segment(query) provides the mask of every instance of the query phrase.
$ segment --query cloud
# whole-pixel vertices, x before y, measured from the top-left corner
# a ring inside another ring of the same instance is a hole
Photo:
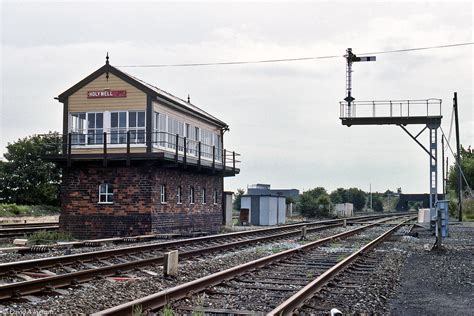
[[[472,13],[465,4],[375,4],[370,7],[335,3],[297,4],[234,4],[230,7],[219,4],[139,4],[133,8],[126,4],[108,6],[106,19],[102,11],[92,8],[103,8],[103,4],[48,4],[19,6],[10,3],[2,15],[2,63],[1,146],[3,151],[6,143],[27,135],[61,129],[61,105],[53,98],[102,65],[108,50],[112,65],[161,64],[239,60],[251,60],[343,54],[348,46],[356,52],[414,47],[472,40]],[[422,192],[427,190],[428,160],[423,151],[397,127],[367,126],[343,127],[339,120],[339,101],[345,97],[345,63],[343,58],[324,60],[270,64],[178,68],[121,68],[125,71],[183,98],[189,93],[194,103],[227,122],[232,130],[225,136],[226,148],[242,153],[241,175],[226,180],[226,188],[233,189],[255,182],[268,182],[277,187],[309,188],[321,185],[331,189],[342,186],[358,186],[367,188],[369,182],[379,191],[400,186],[407,191]],[[354,94],[358,100],[438,97],[443,99],[444,130],[448,131],[452,93],[458,91],[461,116],[461,140],[467,144],[473,140],[472,47],[379,55],[376,63],[361,63],[354,66]],[[460,18],[452,20],[454,11]]]

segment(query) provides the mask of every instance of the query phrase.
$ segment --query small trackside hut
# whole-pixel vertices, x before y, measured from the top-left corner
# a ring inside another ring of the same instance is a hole
[[[227,124],[192,104],[189,99],[185,101],[138,79],[110,65],[107,57],[106,64],[61,94],[57,98],[63,105],[63,131],[59,143],[49,147],[53,149],[46,158],[59,164],[62,168],[60,229],[80,238],[97,238],[171,232],[190,233],[196,231],[213,233],[218,231],[224,220],[223,178],[239,174],[237,153],[224,149],[224,133],[229,130]]]

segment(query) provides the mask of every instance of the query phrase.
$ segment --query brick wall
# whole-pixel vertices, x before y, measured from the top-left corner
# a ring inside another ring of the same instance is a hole
[[[97,238],[143,234],[154,232],[185,232],[198,231],[217,232],[222,222],[222,188],[223,178],[219,175],[212,175],[194,172],[187,170],[167,168],[148,162],[137,163],[133,166],[110,166],[105,168],[100,165],[87,164],[83,165],[74,165],[70,168],[65,168],[63,172],[63,182],[61,188],[61,198],[62,212],[60,218],[60,225],[62,230],[71,232],[73,236],[80,238]],[[114,204],[98,204],[99,198],[98,188],[100,184],[106,182],[114,186]],[[161,203],[160,196],[161,185],[166,185],[167,203]],[[182,189],[182,204],[177,204],[177,189],[180,185]],[[190,186],[194,187],[195,195],[195,204],[190,203]],[[202,188],[206,190],[206,203],[202,204]],[[214,189],[217,193],[217,204],[213,203]]]

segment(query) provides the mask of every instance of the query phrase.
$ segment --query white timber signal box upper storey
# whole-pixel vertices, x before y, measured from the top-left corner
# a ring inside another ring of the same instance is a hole
[[[112,156],[161,153],[167,157],[186,162],[197,161],[201,164],[211,163],[213,167],[224,164],[235,167],[235,153],[223,150],[223,134],[229,129],[227,124],[189,102],[183,100],[111,66],[107,61],[105,65],[57,97],[64,104],[63,121],[63,154],[76,156],[85,155],[92,157],[106,153],[108,157]]]

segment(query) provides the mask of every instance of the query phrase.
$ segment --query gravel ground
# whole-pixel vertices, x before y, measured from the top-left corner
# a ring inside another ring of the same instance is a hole
[[[407,260],[401,272],[401,283],[397,293],[389,303],[390,315],[474,315],[474,222],[461,224],[453,223],[450,227],[450,237],[443,241],[443,250],[426,251],[427,245],[434,244],[434,238],[431,234],[420,231],[419,236],[420,242],[412,244],[410,255]]]
[[[267,243],[252,247],[216,255],[216,254],[203,257],[196,260],[191,260],[180,263],[179,269],[180,273],[176,278],[163,278],[162,273],[162,267],[157,265],[146,267],[147,271],[158,274],[153,276],[143,270],[133,271],[126,275],[138,278],[134,280],[124,281],[114,281],[108,278],[104,280],[97,280],[78,286],[67,288],[63,295],[54,295],[34,297],[35,302],[19,301],[9,301],[0,306],[0,314],[40,314],[47,315],[89,313],[98,311],[141,297],[155,293],[169,287],[175,286],[218,271],[271,254],[277,249],[281,251],[299,245],[296,239],[290,239],[272,243]],[[308,236],[311,239],[317,239],[345,231],[342,227],[322,231]]]
[[[408,231],[409,227],[402,227],[390,238],[371,252],[359,259],[347,269],[338,275],[310,300],[306,302],[306,304],[301,310],[302,315],[310,314],[323,315],[328,315],[331,308],[337,308],[345,315],[375,315],[387,314],[386,300],[394,293],[398,282],[398,276],[408,254],[406,247],[406,239],[404,236]],[[389,229],[385,226],[384,230]]]
[[[474,315],[474,293],[473,289],[474,281],[474,223],[466,223],[462,225],[455,223],[450,226],[450,237],[443,241],[443,249],[439,251],[431,249],[436,239],[429,230],[417,228],[413,231],[418,233],[418,237],[404,235],[407,229],[400,230],[386,242],[376,248],[376,250],[364,258],[358,260],[358,264],[363,268],[348,269],[338,276],[310,300],[302,310],[301,314],[327,315],[332,308],[337,308],[345,314],[368,315]]]
[[[115,243],[111,242],[99,244],[89,247],[82,246],[78,247],[65,246],[51,249],[45,252],[35,252],[22,254],[15,252],[0,252],[0,263],[4,263],[16,261],[20,261],[66,255],[105,250],[121,248],[142,245],[167,242],[192,237],[176,237],[178,238],[166,239],[159,239],[159,238],[146,241],[126,242],[119,242]],[[263,228],[260,226],[236,226],[231,228],[227,228],[224,233],[244,231],[249,231]],[[2,243],[2,247],[7,247],[14,246],[10,243],[13,238],[8,238]],[[276,226],[268,226],[269,229]]]
[[[0,263],[5,263],[17,261],[31,260],[32,259],[47,258],[55,256],[59,256],[89,252],[104,250],[115,249],[134,246],[149,244],[155,244],[174,240],[178,239],[162,239],[164,240],[157,239],[147,241],[141,241],[130,243],[125,242],[119,243],[106,243],[91,247],[81,247],[73,248],[75,247],[61,248],[54,248],[46,252],[32,253],[21,254],[16,252],[0,252]]]

